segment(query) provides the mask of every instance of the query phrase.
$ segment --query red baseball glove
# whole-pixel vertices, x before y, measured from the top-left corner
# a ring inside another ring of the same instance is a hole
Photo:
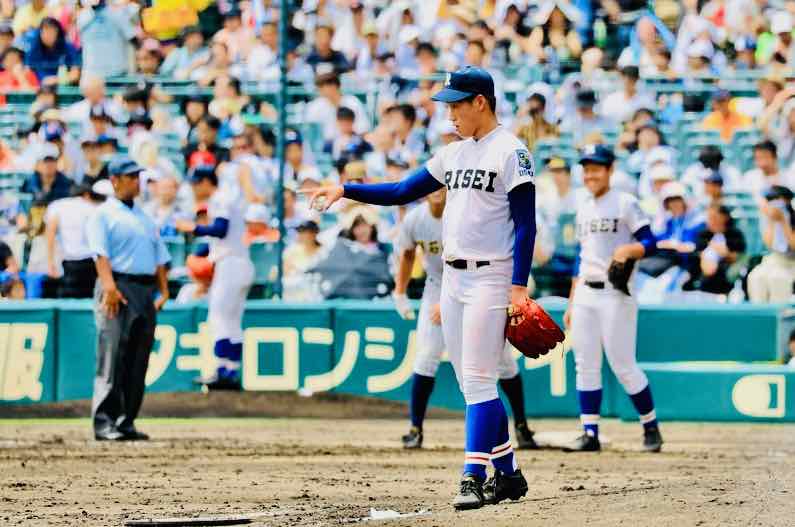
[[[196,280],[209,282],[212,280],[214,269],[214,264],[206,257],[197,256],[192,254],[187,257],[186,261],[186,265],[189,275]]]
[[[511,344],[523,354],[530,358],[537,358],[546,354],[564,340],[565,336],[562,330],[542,307],[533,300],[529,299],[524,303],[518,306],[512,304],[508,309],[508,317],[504,334]]]

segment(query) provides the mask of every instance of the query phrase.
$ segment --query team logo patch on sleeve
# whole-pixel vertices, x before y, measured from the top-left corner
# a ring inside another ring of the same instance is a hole
[[[523,149],[517,149],[516,152],[518,163],[519,172],[520,176],[524,176],[533,177],[533,172],[532,161],[530,155],[528,151]]]

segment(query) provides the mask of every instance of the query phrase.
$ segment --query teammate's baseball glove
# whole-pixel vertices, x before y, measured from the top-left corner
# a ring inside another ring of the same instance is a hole
[[[525,303],[518,306],[512,305],[508,308],[509,314],[504,334],[511,344],[523,354],[530,358],[537,358],[548,353],[564,340],[565,336],[562,330],[542,307],[529,298]]]
[[[214,269],[214,264],[207,257],[203,257],[191,254],[186,258],[186,266],[191,277],[196,280],[209,282],[212,280]]]
[[[608,280],[616,290],[620,291],[627,295],[630,295],[628,284],[634,268],[635,263],[635,259],[629,259],[624,262],[612,261],[608,269],[608,273],[607,274]]]

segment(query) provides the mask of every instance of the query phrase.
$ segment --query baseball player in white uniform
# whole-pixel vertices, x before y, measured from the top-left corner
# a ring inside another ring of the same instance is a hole
[[[428,195],[424,204],[414,207],[406,216],[400,226],[397,244],[399,259],[395,290],[393,295],[396,309],[403,319],[413,320],[417,317],[406,294],[416,254],[416,247],[421,247],[426,278],[417,323],[417,353],[415,359],[409,406],[411,425],[409,432],[401,438],[405,449],[422,449],[423,437],[423,425],[430,397],[434,388],[435,378],[445,346],[441,323],[440,303],[443,266],[442,256],[442,219],[445,203],[446,189],[443,188]],[[498,365],[499,384],[508,399],[513,414],[517,449],[537,449],[533,431],[529,429],[525,416],[523,383],[510,345],[506,343]]]
[[[409,203],[444,187],[448,190],[442,222],[444,272],[442,279],[440,304],[442,328],[447,351],[466,402],[466,455],[460,489],[453,502],[455,509],[470,509],[507,499],[518,499],[527,493],[527,482],[518,468],[509,436],[507,413],[497,393],[498,365],[505,346],[504,334],[509,306],[527,302],[527,285],[535,237],[535,193],[532,157],[521,141],[498,123],[495,113],[496,102],[493,78],[483,68],[467,67],[448,75],[444,88],[432,97],[447,104],[451,119],[459,136],[465,138],[442,147],[425,165],[398,183],[330,185],[316,190],[312,199],[313,207],[324,209],[342,197],[377,205],[400,205]],[[486,467],[494,465],[494,476],[486,482]]]
[[[177,230],[211,238],[208,257],[214,264],[213,277],[208,296],[208,320],[215,340],[214,351],[217,361],[217,375],[205,382],[210,389],[240,389],[240,366],[243,339],[242,318],[248,292],[253,282],[255,272],[246,247],[243,242],[246,201],[234,191],[219,187],[215,168],[211,166],[200,166],[191,170],[189,176],[197,203],[207,201],[210,224],[205,226],[182,220],[177,222]]]
[[[579,268],[573,281],[569,304],[563,321],[571,329],[576,367],[576,385],[584,432],[566,451],[600,451],[598,424],[602,394],[602,356],[603,350],[614,373],[632,400],[644,429],[644,451],[659,452],[663,442],[659,429],[648,379],[636,362],[636,342],[638,307],[635,299],[614,287],[608,279],[608,269],[611,263],[638,260],[656,251],[656,242],[648,219],[642,211],[636,197],[609,187],[615,157],[609,148],[601,145],[586,146],[580,162],[584,169],[584,183],[588,193],[578,205],[576,214],[577,234],[580,245]]]

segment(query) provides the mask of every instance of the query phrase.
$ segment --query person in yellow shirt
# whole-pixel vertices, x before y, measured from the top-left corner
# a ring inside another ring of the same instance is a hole
[[[46,0],[31,0],[30,2],[18,8],[14,17],[12,25],[15,35],[20,36],[28,31],[38,29],[41,22],[49,13]]]
[[[702,123],[702,128],[708,130],[719,130],[723,142],[730,142],[736,130],[750,127],[753,120],[749,117],[736,111],[731,108],[731,94],[726,90],[721,89],[716,92],[713,98],[713,111],[706,117]]]

